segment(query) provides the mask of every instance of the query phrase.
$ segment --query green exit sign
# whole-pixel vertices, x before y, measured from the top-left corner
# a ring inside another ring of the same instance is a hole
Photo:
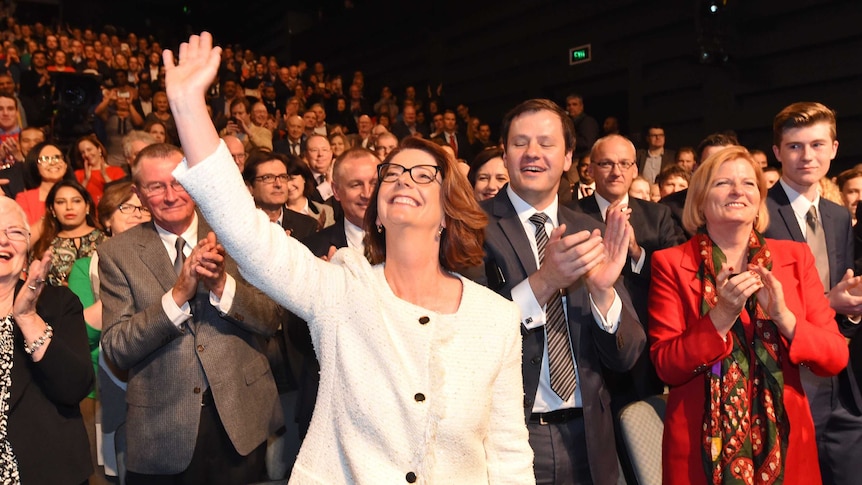
[[[569,49],[569,64],[574,65],[589,62],[592,60],[591,51],[591,44],[587,44],[579,46]]]

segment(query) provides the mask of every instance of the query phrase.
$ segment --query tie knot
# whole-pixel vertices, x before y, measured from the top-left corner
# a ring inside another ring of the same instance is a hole
[[[530,217],[529,220],[532,223],[538,228],[540,227],[544,229],[545,224],[547,223],[548,217],[545,213],[537,212]]]
[[[809,209],[806,215],[806,221],[811,228],[816,228],[818,223],[818,219],[816,209],[813,204]]]
[[[178,256],[182,255],[186,243],[184,239],[181,237],[177,237],[176,241],[175,242],[175,246],[177,253]]]

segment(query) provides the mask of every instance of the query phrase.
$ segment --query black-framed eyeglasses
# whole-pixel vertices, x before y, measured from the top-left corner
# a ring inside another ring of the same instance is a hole
[[[614,162],[607,160],[601,160],[603,161],[593,162],[594,164],[603,170],[613,170],[614,167],[619,167],[622,171],[632,168],[636,163],[631,161],[626,161]]]
[[[37,163],[40,165],[55,165],[65,163],[63,155],[45,155],[37,157]]]
[[[175,180],[166,185],[164,182],[153,182],[146,185],[142,186],[143,191],[149,196],[160,196],[165,194],[167,189],[168,184],[176,192],[180,192],[184,193],[186,191],[178,181]]]
[[[270,174],[266,174],[264,175],[258,176],[253,179],[256,181],[265,184],[273,184],[277,180],[282,183],[286,183],[289,179],[291,175],[285,174],[274,175]]]
[[[142,216],[145,215],[149,215],[150,213],[149,209],[145,207],[126,203],[124,203],[117,206],[117,210],[121,213],[127,215],[137,213]]]
[[[412,180],[419,184],[428,184],[437,180],[437,175],[440,171],[440,167],[435,165],[416,165],[409,169],[401,165],[393,163],[384,163],[378,166],[378,177],[380,181],[389,183],[394,182],[405,172],[409,173]]]
[[[13,241],[27,241],[30,236],[30,232],[22,227],[10,226],[2,230],[5,234],[8,240]]]

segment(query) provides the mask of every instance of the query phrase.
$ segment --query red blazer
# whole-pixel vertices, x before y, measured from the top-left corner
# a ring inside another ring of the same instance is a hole
[[[98,204],[103,194],[106,182],[100,171],[96,170],[91,172],[91,177],[85,189],[89,192],[94,201],[95,204]],[[113,181],[122,179],[127,175],[122,168],[114,166],[108,166],[107,171],[108,175]],[[83,183],[85,173],[83,169],[79,169],[74,172],[78,183]]]
[[[709,316],[700,318],[701,284],[696,275],[700,263],[694,241],[654,253],[649,303],[651,355],[659,377],[671,387],[666,411],[663,444],[663,484],[707,484],[701,456],[701,440],[705,398],[705,373],[712,365],[731,353],[731,343],[723,340],[716,331]],[[849,353],[845,339],[839,332],[816,271],[812,254],[804,243],[767,239],[774,263],[772,272],[782,284],[787,305],[797,318],[796,334],[792,342],[783,341],[781,352],[785,384],[783,398],[790,428],[784,478],[787,484],[821,484],[814,426],[799,376],[799,365],[803,363],[819,375],[836,375],[847,365]],[[747,313],[743,312],[742,320],[748,331],[750,323]]]

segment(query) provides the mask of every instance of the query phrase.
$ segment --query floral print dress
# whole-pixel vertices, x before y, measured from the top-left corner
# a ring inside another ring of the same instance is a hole
[[[51,285],[56,286],[62,286],[67,284],[67,279],[72,267],[77,259],[85,257],[90,257],[101,243],[108,238],[100,229],[95,229],[86,235],[80,237],[68,238],[58,236],[54,238],[51,245],[52,251],[52,266],[48,275],[48,280]]]

